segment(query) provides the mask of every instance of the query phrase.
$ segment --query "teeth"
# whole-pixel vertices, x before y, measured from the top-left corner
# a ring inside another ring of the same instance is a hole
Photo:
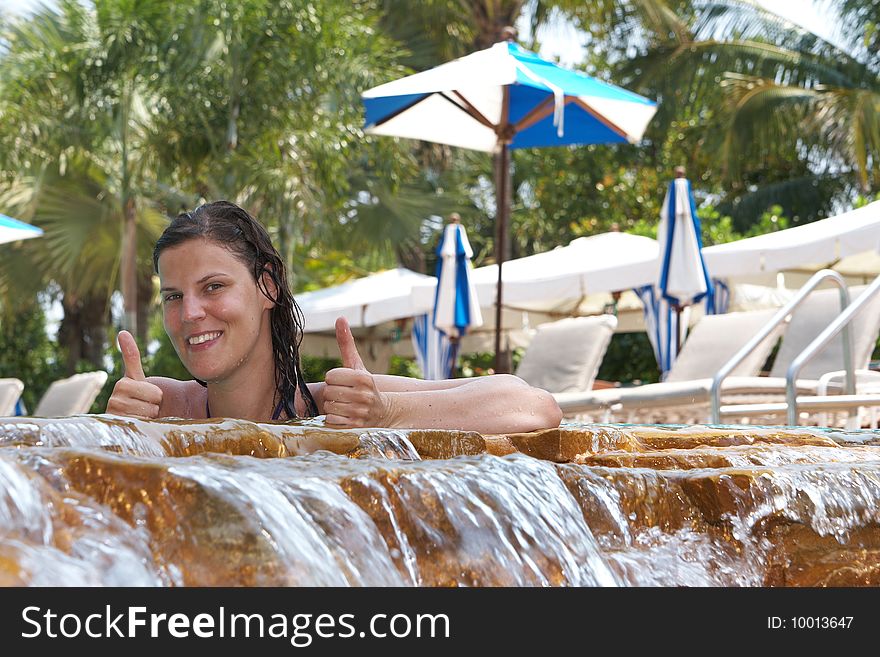
[[[188,339],[188,343],[192,345],[197,345],[217,338],[222,334],[219,332],[212,332],[199,335]]]

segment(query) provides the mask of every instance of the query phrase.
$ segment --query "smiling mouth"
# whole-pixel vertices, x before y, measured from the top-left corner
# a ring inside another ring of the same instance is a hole
[[[209,332],[187,338],[187,343],[190,345],[197,345],[219,338],[222,334],[222,332]]]

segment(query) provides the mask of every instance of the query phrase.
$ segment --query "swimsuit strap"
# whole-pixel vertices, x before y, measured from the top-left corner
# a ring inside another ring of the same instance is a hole
[[[274,411],[271,419],[274,421],[279,419],[284,406],[283,400],[279,402]]]
[[[284,406],[283,400],[278,403],[275,409],[271,418],[273,421],[279,419]],[[208,418],[212,417],[211,414],[208,400],[206,400],[206,417]]]

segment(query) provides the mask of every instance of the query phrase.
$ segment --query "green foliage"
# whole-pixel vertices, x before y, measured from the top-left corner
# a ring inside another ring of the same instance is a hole
[[[708,246],[725,243],[738,239],[742,236],[734,230],[733,223],[733,219],[728,215],[722,215],[714,206],[708,205],[698,208],[697,213],[701,223],[701,237],[704,246]]]
[[[33,411],[45,391],[54,380],[66,376],[65,369],[66,354],[61,353],[57,344],[47,336],[45,328],[46,320],[41,305],[34,303],[16,313],[7,313],[0,316],[0,378],[19,378],[24,384],[22,398],[28,412]]]
[[[871,203],[876,201],[880,201],[880,191],[872,196],[868,196],[858,195],[855,199],[853,204],[854,208],[860,208],[865,206]]]
[[[601,380],[638,384],[643,383],[651,383],[659,381],[660,375],[657,363],[646,333],[616,333],[612,337],[597,376]]]
[[[343,367],[340,358],[327,358],[311,356],[307,354],[301,354],[301,361],[304,375],[307,381],[311,383],[323,381],[327,371],[334,368]],[[415,378],[421,378],[421,374],[415,359],[392,355],[389,364],[387,374]]]
[[[414,378],[421,378],[421,372],[415,360],[411,358],[406,358],[394,355],[390,360],[388,374]]]
[[[326,371],[343,366],[340,358],[328,358],[311,356],[307,354],[301,354],[301,363],[303,374],[307,382],[311,383],[324,381]]]
[[[147,353],[142,359],[144,370],[152,376],[160,376],[189,381],[192,377],[182,364],[167,335],[163,331],[153,333],[152,346],[156,346],[155,350],[150,353],[143,349],[142,354]]]
[[[484,376],[493,374],[495,370],[495,355],[490,352],[477,352],[473,353],[460,355],[458,371],[455,376],[463,377]],[[510,354],[510,371],[512,372],[516,370],[526,349],[516,348]]]

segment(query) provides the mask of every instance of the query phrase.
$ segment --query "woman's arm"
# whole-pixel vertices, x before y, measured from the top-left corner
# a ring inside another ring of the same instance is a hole
[[[431,381],[384,375],[373,375],[364,369],[346,321],[337,321],[337,338],[345,367],[328,371],[324,386],[312,388],[320,412],[325,413],[328,426],[347,427],[367,427],[427,428],[469,430],[487,434],[525,432],[558,426],[562,418],[561,410],[550,393],[530,386],[517,377],[510,375],[495,375],[470,379]]]
[[[411,380],[417,384],[430,384],[423,386],[402,386],[397,382],[385,393],[390,399],[390,426],[405,428],[438,428],[470,430],[486,434],[524,432],[559,426],[563,413],[550,393],[530,386],[517,377],[510,375],[493,375],[469,379],[426,382]],[[376,377],[379,390],[385,389],[388,377]]]
[[[384,392],[419,392],[443,390],[447,390],[471,383],[477,379],[472,378],[464,379],[424,380],[401,376],[372,374],[373,378],[377,382],[377,386]]]
[[[510,375],[495,375],[462,380],[424,381],[399,377],[375,376],[364,370],[338,368],[328,372],[319,409],[325,414],[328,426],[351,427],[373,427],[470,430],[486,434],[524,432],[558,426],[562,418],[561,410],[550,393],[530,386],[517,377]]]

